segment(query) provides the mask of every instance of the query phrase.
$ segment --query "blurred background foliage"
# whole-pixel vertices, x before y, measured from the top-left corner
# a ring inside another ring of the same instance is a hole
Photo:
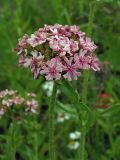
[[[89,35],[90,35],[95,42],[97,44],[98,48],[96,53],[101,60],[103,64],[103,68],[100,73],[95,74],[91,73],[89,84],[89,93],[88,91],[89,103],[90,105],[94,105],[98,98],[100,93],[104,92],[110,94],[115,104],[120,108],[119,104],[120,100],[120,32],[120,0],[1,0],[0,3],[0,90],[8,88],[16,89],[21,92],[27,91],[31,91],[37,93],[39,97],[44,99],[41,86],[44,83],[42,78],[34,80],[29,70],[23,68],[19,68],[17,65],[18,58],[13,51],[16,45],[18,38],[24,35],[25,33],[30,34],[40,27],[43,27],[44,24],[53,24],[58,23],[62,24],[75,25],[73,24],[80,26],[81,30],[85,31]],[[91,128],[89,135],[90,138],[88,140],[89,144],[86,148],[89,150],[88,154],[92,153],[90,160],[119,160],[120,154],[120,137],[118,136],[120,132],[120,120],[119,116],[120,110],[119,108],[119,112],[116,111],[106,118],[105,117],[106,113],[103,113],[102,118],[96,125],[95,123],[95,128]],[[66,160],[65,156],[70,157],[70,154],[66,151],[63,150],[63,155],[59,155],[61,160]],[[24,150],[19,149],[21,154],[23,154],[26,160],[35,160],[31,158],[29,154],[25,156]],[[77,83],[79,93],[81,90],[81,77]],[[41,144],[46,143],[44,134],[43,132],[42,139],[43,140],[39,140]],[[66,131],[65,128],[58,136],[58,142],[61,135],[63,136]],[[109,142],[108,137],[112,137],[111,150],[109,146]],[[41,152],[41,154],[45,151],[46,147],[45,145]],[[72,122],[68,122],[67,126],[71,126]],[[32,146],[36,141],[30,142]],[[63,102],[67,101],[63,97],[62,96]],[[15,133],[18,135],[18,139],[20,138],[18,133]],[[27,148],[28,152],[29,153],[30,148]],[[73,156],[76,153],[72,153]],[[30,122],[32,126],[32,121]],[[31,133],[34,131],[32,129]],[[88,28],[91,26],[91,29]],[[28,127],[26,123],[26,127]],[[63,146],[59,146],[62,148]]]

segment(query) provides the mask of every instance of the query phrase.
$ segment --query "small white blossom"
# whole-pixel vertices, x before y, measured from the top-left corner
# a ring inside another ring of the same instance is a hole
[[[3,98],[2,103],[2,105],[7,105],[5,106],[9,107],[13,105],[13,100],[12,99],[4,100]]]
[[[67,114],[63,112],[60,112],[57,117],[57,121],[58,123],[62,123],[66,120],[69,120],[70,118],[71,117]]]
[[[79,143],[78,141],[72,141],[68,144],[68,148],[72,150],[74,150],[78,149],[80,144]]]
[[[69,134],[69,138],[73,140],[80,139],[81,135],[82,134],[78,131],[74,131],[76,132],[72,132]]]
[[[52,81],[47,81],[49,82],[45,82],[42,86],[42,87],[46,92],[48,96],[51,96],[53,88],[53,86],[54,82]]]
[[[5,111],[2,107],[0,110],[0,118],[4,115]]]

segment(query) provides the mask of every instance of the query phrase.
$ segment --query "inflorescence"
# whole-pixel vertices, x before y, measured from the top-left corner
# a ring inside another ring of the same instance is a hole
[[[95,71],[96,71],[100,70],[100,66],[98,58],[93,54],[97,47],[91,39],[85,35],[85,33],[80,31],[79,27],[74,25],[72,26],[55,24],[54,26],[50,25],[45,25],[44,28],[40,28],[33,34],[29,37],[29,36],[25,34],[21,39],[19,39],[17,46],[15,50],[19,56],[19,64],[20,66],[29,67],[35,79],[36,78],[37,78],[41,75],[45,75],[46,80],[58,80],[62,77],[63,77],[69,81],[74,80],[76,80],[79,75],[80,77],[80,71],[84,69],[91,69]]]
[[[26,112],[30,112],[35,113],[37,112],[38,105],[38,101],[36,99],[36,95],[33,93],[26,93],[26,96],[24,97],[19,94],[16,90],[11,90],[5,89],[7,90],[0,91],[0,117],[4,115],[10,108],[13,109],[11,108],[15,109],[16,106],[22,106],[19,108],[24,108],[22,109]]]

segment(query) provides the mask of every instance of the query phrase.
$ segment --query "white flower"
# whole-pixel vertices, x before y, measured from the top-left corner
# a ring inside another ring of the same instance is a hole
[[[36,97],[36,94],[32,92],[28,93],[27,92],[27,96],[34,97]]]
[[[12,99],[4,100],[3,98],[2,103],[2,105],[4,105],[8,107],[12,106],[13,104],[13,100]]]
[[[82,134],[78,131],[74,131],[76,132],[72,132],[69,134],[69,138],[73,140],[78,139],[80,139],[81,135]]]
[[[67,114],[63,112],[61,112],[58,114],[57,121],[58,123],[62,123],[66,120],[69,120],[70,118],[71,117]]]
[[[2,107],[0,110],[0,117],[2,117],[4,115],[5,111]]]
[[[46,92],[48,96],[51,96],[53,88],[53,86],[54,82],[52,81],[47,81],[49,82],[45,82],[42,86],[42,87]]]
[[[36,51],[31,51],[31,55],[35,58],[39,59],[37,60],[41,60],[45,57],[40,53],[42,52],[39,52],[35,50]]]
[[[68,144],[68,148],[72,150],[74,150],[78,149],[80,144],[79,143],[78,141],[72,141]]]

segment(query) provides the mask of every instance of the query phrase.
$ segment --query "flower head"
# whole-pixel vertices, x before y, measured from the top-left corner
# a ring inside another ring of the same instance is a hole
[[[22,111],[24,107],[24,111],[27,111],[35,113],[37,112],[38,105],[38,101],[36,99],[36,95],[33,93],[26,93],[26,95],[27,96],[23,97],[15,90],[11,90],[5,89],[7,90],[0,91],[0,117],[2,117],[7,111],[8,110],[12,109],[15,110],[17,106],[20,106],[20,108],[18,107],[19,110],[21,107]]]
[[[71,26],[65,25],[65,26],[58,24],[54,24],[56,25],[46,25],[42,28],[40,28],[34,33],[29,37],[28,35],[23,36],[23,38],[19,39],[18,42],[17,46],[15,50],[18,53],[19,57],[19,65],[25,67],[29,67],[35,79],[41,75],[45,75],[46,80],[57,80],[61,78],[62,77],[66,78],[69,81],[74,80],[78,79],[77,78],[80,74],[80,70],[87,69],[91,69],[95,71],[101,70],[100,69],[99,61],[93,54],[93,53],[97,47],[91,39],[85,35],[85,33],[81,31],[79,27],[75,25]]]

